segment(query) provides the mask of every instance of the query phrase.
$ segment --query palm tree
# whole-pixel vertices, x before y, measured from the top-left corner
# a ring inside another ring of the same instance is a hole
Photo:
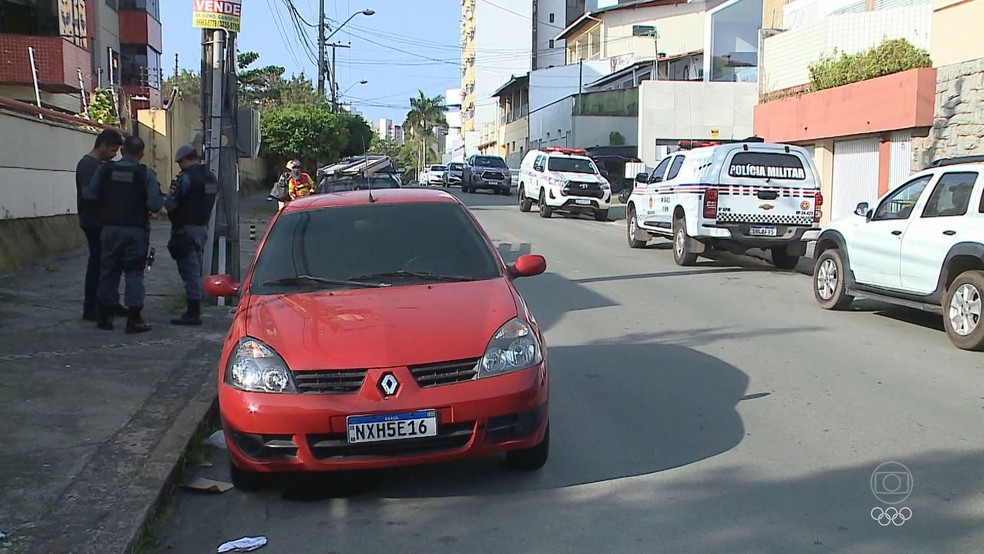
[[[419,153],[418,180],[427,162],[427,153],[434,151],[429,148],[429,144],[433,136],[433,129],[438,126],[447,126],[445,114],[447,108],[444,104],[444,98],[441,94],[434,97],[427,97],[422,90],[418,90],[418,97],[409,99],[410,107],[403,127],[408,130],[412,138],[420,142]]]

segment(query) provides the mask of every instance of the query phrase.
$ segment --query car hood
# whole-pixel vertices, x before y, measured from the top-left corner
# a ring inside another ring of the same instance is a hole
[[[601,184],[606,182],[601,175],[569,172],[552,172],[556,175],[568,181],[577,182],[595,182]]]
[[[247,334],[261,340],[276,350],[292,369],[343,369],[392,367],[473,358],[483,355],[491,336],[501,325],[517,315],[517,303],[514,291],[503,277],[494,280],[335,291],[318,291],[280,295],[251,296],[245,315]]]

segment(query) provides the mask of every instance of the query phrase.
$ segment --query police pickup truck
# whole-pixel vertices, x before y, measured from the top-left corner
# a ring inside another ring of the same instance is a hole
[[[675,152],[662,159],[651,174],[640,173],[626,206],[627,240],[630,248],[644,248],[652,236],[672,239],[674,260],[680,266],[694,265],[699,255],[710,249],[726,250],[740,255],[753,247],[770,250],[774,266],[783,269],[793,269],[806,251],[807,243],[819,238],[822,198],[818,173],[809,153],[801,147],[761,142],[742,142],[707,146]]]

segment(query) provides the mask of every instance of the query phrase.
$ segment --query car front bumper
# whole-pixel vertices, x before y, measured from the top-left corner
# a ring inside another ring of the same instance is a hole
[[[370,370],[360,391],[353,394],[268,394],[243,392],[222,384],[219,393],[219,407],[231,458],[237,467],[258,472],[354,470],[436,463],[464,458],[488,456],[511,450],[533,447],[543,439],[547,423],[548,389],[546,362],[532,368],[500,376],[420,389],[407,368]],[[347,444],[347,416],[410,412],[424,409],[436,409],[438,421],[438,436],[361,444]],[[382,398],[375,386],[388,370],[401,382],[401,389],[391,398]]]

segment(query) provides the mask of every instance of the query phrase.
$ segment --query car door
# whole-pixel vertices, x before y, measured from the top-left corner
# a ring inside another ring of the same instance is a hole
[[[676,191],[673,185],[687,183],[677,183],[676,180],[679,176],[682,167],[685,160],[685,154],[678,154],[673,157],[666,174],[659,188],[660,194],[654,194],[654,203],[653,207],[655,220],[662,225],[669,226],[672,222],[672,218]]]
[[[905,183],[884,198],[865,222],[859,224],[855,230],[850,247],[850,266],[858,283],[884,288],[901,289],[900,262],[902,236],[929,185],[934,178],[933,173],[914,178]]]
[[[672,160],[672,156],[668,156],[661,161],[650,175],[647,183],[636,183],[636,189],[640,195],[642,206],[636,209],[645,215],[645,220],[653,220],[657,210],[656,202],[657,198],[657,187],[663,180],[669,166]]]
[[[912,221],[903,234],[901,250],[901,285],[904,290],[923,295],[932,293],[936,290],[943,263],[951,247],[966,238],[969,225],[973,224],[972,216],[967,216],[973,200],[981,195],[979,184],[984,184],[979,171],[969,170],[943,172],[933,188],[919,218]]]
[[[544,169],[546,162],[546,156],[542,155],[538,155],[533,165],[533,178],[534,188],[532,197],[535,199],[539,199],[542,187],[544,186]]]

